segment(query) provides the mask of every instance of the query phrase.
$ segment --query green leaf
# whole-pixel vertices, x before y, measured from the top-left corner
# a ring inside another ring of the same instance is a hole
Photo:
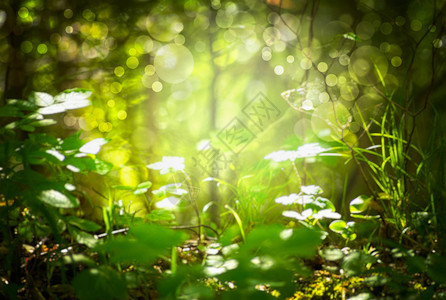
[[[96,155],[100,150],[102,145],[103,145],[109,142],[109,140],[108,139],[100,138],[96,138],[98,139],[94,139],[86,143],[82,146],[79,149],[80,152],[88,154],[94,154]]]
[[[38,111],[37,112],[43,115],[47,115],[54,114],[64,112],[68,109],[63,105],[65,104],[57,103],[52,105],[38,109]]]
[[[19,117],[23,116],[23,114],[17,107],[9,105],[4,105],[6,106],[2,106],[0,110],[0,117]]]
[[[367,265],[376,262],[376,258],[375,258],[370,255],[363,252],[359,252],[357,251],[349,254],[345,257],[342,263],[342,267],[344,270],[347,276],[353,276],[358,275],[365,271]]]
[[[72,283],[77,296],[81,300],[113,299],[127,299],[127,290],[124,278],[117,272],[110,267],[106,266],[99,266],[101,267],[87,269],[78,274],[74,279]]]
[[[99,244],[99,240],[95,238],[94,237],[94,236],[90,234],[73,227],[68,227],[68,228],[71,235],[74,239],[76,241],[81,244],[83,244],[90,248],[92,248],[98,245]]]
[[[97,173],[101,175],[105,175],[110,172],[113,168],[113,164],[96,158],[94,161],[94,171]]]
[[[68,89],[63,92],[58,94],[54,98],[56,102],[67,102],[83,100],[87,99],[92,95],[92,91],[84,89]]]
[[[79,200],[71,196],[69,197],[66,195],[56,190],[52,189],[50,190],[45,190],[41,192],[38,196],[38,199],[43,202],[55,207],[62,208],[69,208],[78,207],[79,205]]]
[[[39,127],[43,127],[52,125],[57,124],[57,121],[56,121],[52,119],[43,119],[45,120],[40,120],[32,122],[29,124],[30,126]]]
[[[134,188],[130,186],[129,186],[113,185],[112,187],[113,189],[124,190],[133,190]]]
[[[70,224],[75,226],[85,231],[88,231],[93,232],[98,230],[101,229],[101,226],[92,221],[90,221],[85,219],[79,218],[75,216],[67,216],[66,219],[66,221]]]
[[[442,284],[446,283],[446,268],[444,267],[446,264],[446,256],[442,256],[434,254],[430,254],[427,259],[428,268],[427,269],[427,273],[429,277],[433,280],[438,283],[442,283]]]
[[[152,263],[159,255],[167,255],[170,253],[171,247],[178,245],[186,239],[187,235],[183,232],[176,231],[168,229],[159,225],[151,224],[139,224],[129,229],[128,236],[122,237],[118,237],[115,239],[107,241],[104,245],[99,246],[96,248],[98,251],[108,253],[112,262],[117,262],[148,264]]]
[[[342,35],[343,38],[359,42],[361,42],[361,38],[360,40],[359,36],[352,32],[349,32]]]
[[[80,136],[81,132],[79,131],[72,135],[71,135],[65,139],[64,140],[61,146],[61,150],[76,150],[80,148],[83,144],[82,140],[80,140]]]
[[[161,209],[155,209],[150,212],[150,213],[146,215],[146,219],[150,221],[155,223],[161,221],[171,221],[175,219],[175,215],[169,210]]]
[[[143,189],[143,188],[147,189],[151,187],[152,186],[152,182],[148,181],[144,181],[146,182],[143,182],[137,185],[138,190],[139,189]]]
[[[35,131],[35,127],[28,125],[19,125],[20,129],[24,130],[25,131],[31,132]]]
[[[15,106],[21,110],[32,111],[36,110],[36,105],[35,105],[29,101],[20,100],[14,99],[9,99],[8,101],[7,99],[7,104],[10,105]]]
[[[69,255],[66,255],[62,257],[62,260],[63,264],[83,264],[90,267],[94,267],[96,265],[94,261],[85,255],[81,254],[73,254]]]
[[[54,102],[54,97],[51,95],[46,93],[40,92],[33,92],[30,98],[32,102],[38,106],[42,107],[46,107],[52,105]]]
[[[59,140],[51,135],[44,133],[36,133],[34,134],[29,134],[29,138],[33,141],[42,145],[50,146],[54,146],[59,145]]]
[[[361,195],[354,199],[350,202],[350,210],[351,214],[359,214],[365,211],[366,211],[369,206],[370,202],[372,199],[372,197],[366,197],[368,196]]]
[[[331,222],[329,226],[329,228],[333,231],[337,233],[342,233],[346,231],[347,225],[345,221],[341,220],[336,220],[332,222]]]
[[[335,248],[328,248],[321,250],[321,256],[325,258],[326,260],[330,261],[334,261],[342,259],[344,256],[343,252],[339,249]]]

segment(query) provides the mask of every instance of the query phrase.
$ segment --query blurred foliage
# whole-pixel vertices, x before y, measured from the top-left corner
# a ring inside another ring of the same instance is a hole
[[[273,0],[199,0],[127,1],[5,0],[0,3],[0,160],[1,294],[11,298],[182,298],[275,298],[310,299],[320,297],[367,299],[375,297],[394,297],[442,298],[445,292],[444,249],[446,244],[445,197],[445,76],[445,0],[414,1],[352,0],[346,2]]]

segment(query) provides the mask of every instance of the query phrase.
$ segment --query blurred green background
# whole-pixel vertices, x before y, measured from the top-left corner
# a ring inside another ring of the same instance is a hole
[[[8,99],[25,99],[33,90],[54,94],[65,89],[79,87],[93,90],[93,106],[55,116],[61,122],[50,130],[64,136],[82,129],[82,137],[87,140],[104,137],[112,139],[100,153],[101,158],[116,166],[108,177],[79,177],[86,191],[98,206],[104,201],[93,189],[106,193],[114,185],[134,186],[146,180],[154,181],[153,189],[179,179],[147,170],[146,165],[161,160],[162,156],[185,156],[187,171],[200,191],[198,201],[201,207],[209,202],[237,204],[253,224],[272,220],[281,214],[275,208],[274,197],[299,191],[292,165],[266,162],[264,156],[279,149],[292,150],[306,143],[318,142],[327,147],[334,143],[330,135],[340,134],[329,124],[340,122],[345,128],[341,134],[350,144],[360,143],[361,123],[355,110],[356,104],[368,122],[382,112],[383,93],[402,103],[409,93],[415,107],[422,107],[424,96],[429,93],[438,110],[444,115],[444,46],[446,38],[443,32],[444,20],[435,18],[444,1],[294,1],[290,0],[200,1],[157,1],[129,0],[125,1],[3,0],[0,5],[0,89],[2,105]],[[337,156],[297,161],[304,184],[319,184],[340,210],[343,206],[342,199],[349,201],[366,190],[355,168]],[[145,215],[158,199],[153,195],[136,195],[117,190],[111,193],[139,214]],[[432,114],[426,113],[417,124],[419,130],[416,139],[423,141],[423,133],[431,130]],[[239,188],[235,196],[227,186],[201,181],[208,176],[218,177]],[[179,208],[180,222],[189,222],[191,207]],[[99,218],[102,210],[86,209],[87,213]],[[335,108],[338,121],[333,115],[332,100],[340,104]],[[432,80],[434,63],[439,65]],[[346,196],[344,187],[349,184]]]

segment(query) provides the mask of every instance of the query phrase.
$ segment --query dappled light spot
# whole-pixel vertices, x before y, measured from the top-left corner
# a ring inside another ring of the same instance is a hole
[[[347,66],[350,62],[350,57],[346,54],[342,54],[344,55],[339,56],[339,63],[343,66]]]
[[[262,58],[264,61],[268,61],[271,60],[272,56],[271,49],[268,47],[264,47],[262,50]]]
[[[21,48],[22,52],[27,54],[31,52],[33,50],[33,46],[32,42],[27,40],[27,41],[22,42],[21,44]]]
[[[180,34],[178,35],[174,38],[174,43],[178,45],[182,45],[184,44],[186,40],[184,36]]]
[[[422,29],[422,25],[421,21],[417,20],[412,20],[410,24],[410,28],[414,31],[417,32],[415,31],[420,31]]]
[[[154,59],[154,66],[159,77],[163,80],[170,83],[178,83],[183,81],[189,77],[193,70],[194,66],[194,61],[193,57],[191,53],[185,46],[181,45],[171,44],[162,47],[158,50]]]
[[[282,75],[284,73],[284,69],[283,66],[279,65],[277,65],[276,67],[275,65],[274,72],[277,75]]]
[[[367,40],[371,39],[375,32],[375,28],[374,28],[373,24],[367,21],[361,21],[356,27],[356,33],[361,40]]]
[[[263,33],[263,39],[265,42],[267,46],[271,46],[280,41],[281,35],[281,33],[277,28],[273,27],[269,27],[265,29]]]
[[[340,87],[340,94],[343,99],[348,101],[352,101],[356,99],[358,97],[359,93],[359,89],[356,83],[352,82],[350,82],[348,83],[342,84]]]
[[[160,81],[157,81],[153,82],[151,87],[154,92],[159,92],[163,89],[163,85]]]
[[[296,39],[300,25],[300,24],[299,20],[297,16],[290,14],[286,13],[281,15],[281,16],[275,24],[275,28],[279,29],[280,35],[280,39],[286,42],[288,42]]]
[[[136,187],[140,182],[139,173],[137,168],[130,166],[125,166],[120,169],[119,174],[120,183],[123,185],[127,186]]]
[[[99,131],[104,133],[109,132],[112,130],[113,126],[110,122],[101,122],[98,127]]]
[[[349,53],[354,46],[355,45],[355,41],[344,37],[345,34],[352,32],[351,27],[347,24],[343,22],[339,21],[333,21],[326,24],[317,30],[318,34],[319,41],[322,47],[327,50],[329,54],[332,58],[340,56],[340,55]]]
[[[163,11],[159,11],[158,6],[153,9],[151,13],[147,16],[146,21],[146,28],[152,37],[158,40],[158,41],[167,42],[171,41],[181,32],[183,28],[182,24],[178,15],[174,14],[169,14],[169,12]],[[167,10],[164,6],[161,8]]]
[[[384,99],[380,96],[372,93],[368,93],[363,95],[357,99],[353,108],[352,111],[354,119],[363,127],[368,125],[372,118],[379,116],[382,111]]]
[[[312,66],[312,61],[310,59],[306,58],[302,58],[300,62],[300,67],[304,70],[309,70]]]
[[[124,75],[125,71],[123,67],[119,66],[114,69],[114,74],[119,77],[122,77]]]
[[[387,35],[391,34],[393,29],[391,24],[387,22],[383,22],[385,23],[382,23],[380,27],[380,31],[385,35]]]
[[[434,47],[437,48],[441,48],[443,45],[443,41],[440,39],[434,39],[433,44]]]
[[[325,79],[325,81],[328,86],[332,87],[337,85],[337,76],[334,74],[328,74]]]
[[[219,9],[216,16],[215,21],[218,27],[219,26],[221,28],[229,28],[232,24],[234,20],[234,12],[229,11],[224,9]]]
[[[353,52],[350,58],[350,63],[348,67],[351,77],[357,82],[364,85],[374,85],[382,81],[386,75],[388,70],[388,63],[387,59],[383,53],[377,48],[373,46],[362,46]]]
[[[311,121],[312,128],[315,134],[320,138],[326,141],[332,141],[341,138],[342,129],[347,127],[352,120],[352,116],[345,106],[340,103],[327,102],[320,105],[316,108],[312,116]]]
[[[108,34],[108,26],[105,24],[101,22],[94,22],[91,26],[89,32],[91,38],[100,40],[106,38]]]
[[[68,19],[72,18],[73,16],[73,11],[70,9],[65,9],[63,13],[65,18]]]
[[[130,57],[126,60],[126,64],[128,68],[132,69],[136,69],[138,67],[139,63],[139,61],[137,57],[132,56]]]
[[[397,67],[401,66],[402,62],[402,61],[401,57],[398,56],[394,56],[393,58],[392,56],[391,63],[393,67]]]
[[[107,102],[107,106],[112,108],[113,107],[115,106],[115,101],[113,100],[108,100]]]
[[[174,84],[171,86],[171,90],[172,94],[171,95],[173,99],[182,101],[188,99],[191,95],[193,91],[193,87],[190,81],[186,80],[178,84]]]
[[[42,55],[47,53],[48,49],[47,45],[43,43],[41,45],[40,43],[37,47],[37,52]]]
[[[395,23],[399,26],[403,26],[405,24],[406,20],[403,16],[397,16],[395,19]]]
[[[127,117],[127,112],[124,110],[120,110],[119,112],[118,110],[117,117],[120,120],[125,120]]]
[[[154,45],[153,41],[149,36],[145,35],[141,35],[137,37],[134,44],[136,51],[140,54],[145,54],[151,52],[153,49]]]
[[[318,63],[317,68],[319,71],[324,73],[325,72],[328,70],[328,66],[327,63],[323,62],[319,62],[321,63]]]
[[[117,82],[113,82],[110,86],[110,89],[112,93],[117,94],[121,92],[122,91],[122,87],[121,83]]]

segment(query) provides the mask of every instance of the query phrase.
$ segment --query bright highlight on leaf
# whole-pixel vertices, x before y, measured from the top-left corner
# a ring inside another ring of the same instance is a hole
[[[46,191],[42,191],[38,196],[38,199],[43,202],[55,207],[62,208],[73,208],[79,206],[79,200],[73,197],[70,197],[70,198],[66,195],[56,190],[44,190]]]
[[[287,150],[289,151],[283,150],[273,152],[265,156],[264,159],[270,159],[277,162],[287,161],[285,160],[293,161],[299,158],[303,158],[314,157],[323,152],[329,150],[322,147],[317,143],[312,143],[310,144],[306,144],[297,148],[297,150]]]
[[[170,196],[160,201],[155,204],[157,208],[164,209],[171,209],[175,208],[178,203],[179,203],[180,199],[174,196]]]
[[[91,105],[89,98],[93,92],[89,91],[80,89],[74,89],[72,90],[68,90],[55,96],[54,98],[50,95],[45,93],[41,93],[37,92],[34,96],[34,100],[37,105],[43,107],[38,110],[38,112],[43,115],[47,115],[59,113],[64,112],[68,110],[72,110],[86,107]]]
[[[183,157],[169,156],[163,156],[162,161],[147,165],[147,168],[155,170],[159,170],[162,175],[172,172],[180,171],[184,170],[185,166],[185,161]]]
[[[80,147],[79,151],[83,153],[90,154],[94,154],[96,155],[100,150],[102,145],[108,143],[108,140],[103,138],[98,138],[88,142],[81,147]]]

